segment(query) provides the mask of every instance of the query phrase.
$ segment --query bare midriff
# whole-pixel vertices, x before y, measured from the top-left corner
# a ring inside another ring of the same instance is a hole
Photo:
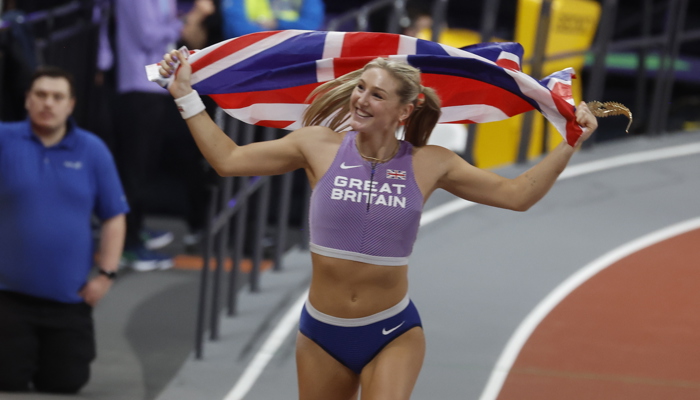
[[[328,257],[312,253],[313,271],[309,299],[314,308],[323,313],[340,318],[362,318],[383,311],[399,303],[405,296],[408,290],[407,265],[399,266],[384,266]]]

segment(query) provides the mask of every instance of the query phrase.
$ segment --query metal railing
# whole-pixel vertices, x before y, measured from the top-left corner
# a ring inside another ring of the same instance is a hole
[[[266,176],[254,177],[225,177],[220,185],[211,188],[209,213],[203,239],[202,257],[203,265],[201,271],[195,342],[195,356],[199,359],[203,358],[205,333],[208,330],[210,340],[217,340],[219,336],[219,322],[221,313],[224,308],[227,316],[234,316],[237,312],[237,294],[247,283],[252,292],[259,292],[266,229],[268,228],[268,212],[271,205],[273,177]],[[274,227],[272,261],[274,270],[279,271],[283,268],[282,259],[288,243],[287,233],[291,230],[289,220],[291,207],[293,172],[280,176],[275,202],[277,220]],[[261,128],[226,117],[221,109],[217,109],[216,122],[239,146],[252,143],[257,130]],[[241,281],[240,269],[245,251],[246,240],[249,240],[251,269],[246,283]],[[272,128],[263,128],[261,138],[264,141],[273,139],[284,133]],[[230,267],[228,278],[223,281],[224,267],[230,254]],[[252,220],[252,226],[248,227],[251,206],[255,208]],[[222,287],[225,283],[225,300],[225,307],[222,306]],[[213,269],[210,261],[214,261]]]

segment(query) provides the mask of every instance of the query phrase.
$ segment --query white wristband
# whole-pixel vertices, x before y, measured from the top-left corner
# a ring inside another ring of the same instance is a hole
[[[193,91],[186,95],[182,97],[178,98],[174,100],[183,119],[187,119],[193,116],[198,114],[206,109],[204,104],[199,96],[197,91],[193,89]]]

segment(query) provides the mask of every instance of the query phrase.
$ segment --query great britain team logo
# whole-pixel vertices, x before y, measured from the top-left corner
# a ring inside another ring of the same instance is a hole
[[[386,178],[391,179],[402,180],[406,180],[406,171],[404,170],[397,170],[387,169],[386,176]]]

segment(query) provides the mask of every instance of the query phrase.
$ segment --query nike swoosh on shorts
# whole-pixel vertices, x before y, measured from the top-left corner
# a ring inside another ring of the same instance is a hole
[[[405,322],[404,320],[402,323],[397,326],[391,329],[387,330],[385,328],[382,330],[382,334],[385,335],[387,335],[391,333],[402,326]]]

